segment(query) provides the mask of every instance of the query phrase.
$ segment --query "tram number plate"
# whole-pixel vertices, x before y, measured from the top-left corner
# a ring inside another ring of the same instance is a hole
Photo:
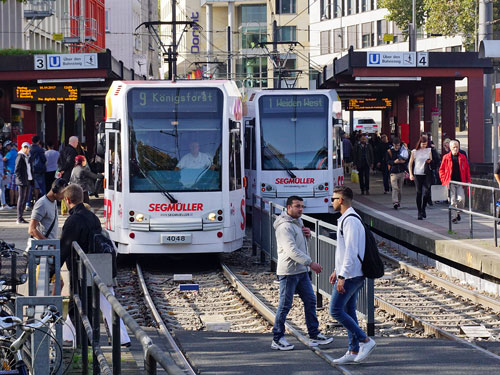
[[[166,235],[162,235],[161,238],[161,243],[164,244],[178,244],[191,243],[192,241],[192,235],[190,234],[170,234]]]

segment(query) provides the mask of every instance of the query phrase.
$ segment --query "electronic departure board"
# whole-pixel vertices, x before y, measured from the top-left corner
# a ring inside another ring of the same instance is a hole
[[[344,110],[377,110],[392,109],[392,100],[388,98],[366,98],[364,99],[350,99],[346,100],[344,106]]]
[[[14,101],[33,102],[75,102],[79,100],[79,88],[73,85],[56,86],[54,85],[41,85],[39,86],[16,86],[14,89]]]

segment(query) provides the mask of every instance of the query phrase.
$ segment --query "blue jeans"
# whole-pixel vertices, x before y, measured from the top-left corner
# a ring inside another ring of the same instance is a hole
[[[278,341],[285,333],[285,324],[286,318],[292,306],[294,294],[297,291],[304,304],[304,309],[307,329],[308,333],[311,338],[316,338],[319,333],[318,327],[319,325],[316,314],[316,299],[308,273],[303,273],[294,275],[278,276],[280,283],[280,298],[273,329],[273,340]]]
[[[337,291],[337,282],[333,286],[332,297],[330,303],[330,314],[347,329],[348,333],[349,343],[348,350],[357,353],[359,350],[359,343],[367,338],[367,336],[361,328],[359,327],[356,315],[356,304],[357,306],[358,293],[364,284],[365,276],[360,276],[349,279],[346,279],[344,285],[345,293],[341,294]]]

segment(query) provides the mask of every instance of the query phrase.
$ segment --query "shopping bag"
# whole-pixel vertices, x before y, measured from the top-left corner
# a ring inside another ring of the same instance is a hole
[[[442,185],[431,185],[431,200],[434,201],[446,201],[448,198],[448,189],[446,186]]]
[[[354,168],[351,172],[351,182],[355,183],[359,183],[359,174],[357,170],[355,169]]]

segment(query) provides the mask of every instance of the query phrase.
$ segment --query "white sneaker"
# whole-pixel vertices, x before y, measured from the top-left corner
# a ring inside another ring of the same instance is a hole
[[[309,341],[309,346],[311,347],[315,347],[319,345],[325,345],[331,343],[333,340],[333,338],[329,337],[327,337],[324,335],[320,333],[319,333],[316,338],[311,338]]]
[[[333,363],[336,364],[344,364],[355,363],[355,360],[357,356],[357,354],[353,354],[348,350],[345,354],[345,355],[337,359],[333,360]]]
[[[8,208],[5,206],[0,206],[0,210],[4,210]]]
[[[271,347],[272,349],[285,351],[294,349],[294,345],[289,344],[285,338],[283,337],[282,337],[277,341],[273,340],[272,343]]]
[[[365,343],[361,342],[359,352],[354,361],[357,363],[361,362],[367,358],[374,349],[376,345],[376,342],[372,339],[370,338],[368,342]]]

